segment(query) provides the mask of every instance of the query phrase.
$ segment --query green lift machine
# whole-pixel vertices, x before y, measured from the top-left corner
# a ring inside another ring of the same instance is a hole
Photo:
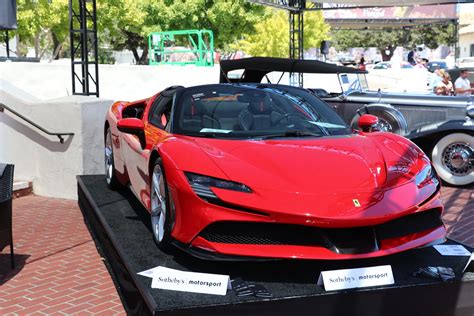
[[[213,32],[210,30],[177,30],[175,31],[153,32],[148,36],[149,52],[149,65],[156,65],[168,64],[172,65],[184,65],[193,64],[197,66],[214,66],[214,47]]]

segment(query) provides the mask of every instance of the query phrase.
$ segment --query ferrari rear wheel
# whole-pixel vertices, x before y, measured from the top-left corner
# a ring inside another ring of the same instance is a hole
[[[104,150],[104,154],[105,162],[104,160],[107,186],[112,189],[116,189],[120,187],[120,184],[117,178],[114,163],[113,145],[112,141],[112,137],[110,127],[108,127],[105,134],[104,144],[105,142]]]
[[[168,195],[168,190],[166,181],[161,161],[161,159],[157,159],[152,169],[150,189],[151,203],[151,210],[150,214],[151,218],[151,223],[154,239],[157,245],[163,250],[170,250],[170,244],[171,234],[170,205]]]
[[[437,141],[432,151],[432,162],[440,178],[447,183],[452,185],[459,186],[472,184],[474,181],[474,138],[470,135],[462,133],[455,133],[451,134],[448,134]]]

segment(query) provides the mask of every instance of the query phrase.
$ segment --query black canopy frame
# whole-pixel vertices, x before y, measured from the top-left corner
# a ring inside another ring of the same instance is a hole
[[[240,82],[255,83],[260,83],[263,78],[270,72],[280,72],[292,74],[296,73],[341,74],[365,74],[368,72],[354,68],[336,65],[316,60],[288,59],[284,58],[259,57],[252,57],[234,60],[223,60],[220,64],[221,71],[220,76],[220,82],[223,83],[227,82],[234,83]],[[229,78],[228,73],[234,70],[245,70],[240,78]]]

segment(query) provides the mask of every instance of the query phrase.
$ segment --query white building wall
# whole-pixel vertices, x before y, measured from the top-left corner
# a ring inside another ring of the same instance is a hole
[[[470,54],[470,48],[471,44],[474,44],[474,32],[470,32],[472,33],[459,34],[459,43],[460,53],[459,58],[471,57]]]
[[[116,100],[136,100],[146,98],[171,85],[178,85],[189,86],[201,84],[215,83],[219,82],[219,66],[211,67],[181,66],[146,66],[124,65],[99,65],[99,90],[101,98]],[[70,60],[61,60],[50,63],[24,63],[8,62],[0,63],[0,78],[18,87],[39,99],[49,99],[72,95],[71,71]]]
[[[4,82],[0,80],[0,102],[13,109],[44,128],[52,132],[73,132],[75,136],[65,136],[65,140],[62,144],[56,136],[49,136],[7,111],[0,113],[0,161],[15,164],[15,178],[33,180],[33,189],[36,194],[45,196],[76,199],[77,195],[76,175],[103,173],[103,122],[106,112],[113,101],[87,97],[73,96],[45,101],[39,101]]]

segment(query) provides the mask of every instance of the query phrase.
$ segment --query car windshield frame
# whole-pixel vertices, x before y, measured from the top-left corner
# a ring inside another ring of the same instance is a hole
[[[350,135],[353,131],[330,106],[306,89],[282,85],[268,84],[215,84],[190,87],[182,90],[175,96],[170,132],[174,134],[196,137],[227,139],[247,139],[256,140],[284,138],[296,139],[345,135]],[[261,112],[254,110],[262,106]]]

